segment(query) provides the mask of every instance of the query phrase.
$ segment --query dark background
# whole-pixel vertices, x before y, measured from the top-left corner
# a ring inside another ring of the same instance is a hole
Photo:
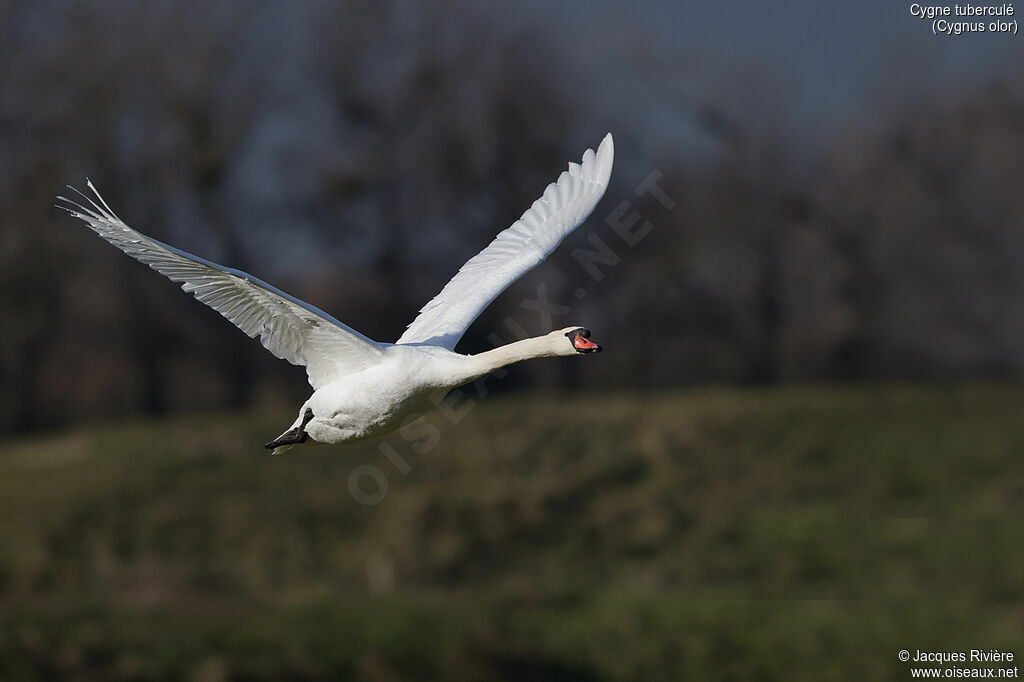
[[[630,11],[613,3],[487,5],[475,3],[134,3],[47,1],[3,4],[0,205],[4,335],[0,335],[0,430],[14,433],[98,416],[244,406],[276,393],[297,401],[305,393],[301,372],[281,365],[216,317],[52,208],[54,195],[91,177],[117,212],[139,230],[227,265],[246,269],[311,302],[375,339],[391,341],[460,266],[521,214],[562,169],[610,130],[617,138],[616,168],[606,197],[589,222],[542,267],[490,307],[462,346],[473,351],[511,314],[528,333],[540,333],[543,319],[519,305],[543,284],[552,303],[576,306],[558,325],[586,323],[609,348],[600,373],[579,365],[523,366],[508,384],[613,388],[832,380],[1004,378],[1017,375],[1024,361],[1021,252],[1024,121],[1018,46],[1010,34],[937,37],[904,7],[885,3],[790,3],[783,9],[755,3],[642,3]],[[622,259],[611,275],[595,283],[570,255],[596,234]],[[623,200],[655,229],[633,248],[620,241],[605,220]],[[672,211],[632,190],[651,174],[676,205]],[[581,283],[589,286],[582,304],[571,295]]]
[[[0,1],[0,482],[1,673],[12,679],[823,679],[908,678],[898,648],[1020,645],[1022,620],[1020,372],[1024,364],[1024,78],[1019,37],[1006,33],[939,37],[902,2],[752,2],[148,2]],[[441,443],[426,454],[392,438],[412,471],[397,470],[378,444],[261,459],[258,445],[284,429],[309,390],[302,370],[280,362],[171,283],[120,253],[52,206],[56,195],[91,178],[117,213],[141,232],[270,281],[377,340],[392,341],[463,263],[518,217],[556,176],[610,130],[615,135],[616,163],[608,191],[587,224],[486,310],[458,347],[473,353],[502,338],[583,323],[606,350],[585,362],[528,362],[487,385],[492,395],[458,427],[438,418]],[[387,473],[387,496],[367,507],[350,491],[356,466]],[[628,218],[640,240],[625,241],[613,225]],[[543,298],[560,307],[547,319],[534,309]],[[585,252],[604,252],[596,277]]]

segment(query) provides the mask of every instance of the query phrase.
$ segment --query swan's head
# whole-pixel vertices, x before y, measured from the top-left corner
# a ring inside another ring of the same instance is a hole
[[[560,335],[568,339],[568,344],[562,341],[564,351],[560,354],[571,355],[581,353],[601,352],[601,346],[589,340],[591,335],[590,330],[580,327],[570,327],[554,333],[554,335]]]

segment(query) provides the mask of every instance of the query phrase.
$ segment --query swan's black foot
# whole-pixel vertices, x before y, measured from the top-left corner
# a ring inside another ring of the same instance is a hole
[[[276,439],[265,444],[265,448],[272,449],[286,445],[293,445],[303,443],[307,440],[308,435],[303,429],[313,417],[311,408],[307,408],[304,412],[302,421],[300,425],[287,431]]]

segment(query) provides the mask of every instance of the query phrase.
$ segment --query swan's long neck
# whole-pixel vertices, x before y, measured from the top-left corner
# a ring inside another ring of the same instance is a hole
[[[462,383],[474,380],[498,369],[527,359],[558,356],[549,336],[540,336],[526,339],[495,348],[485,352],[470,356],[465,356],[464,366],[468,376]]]

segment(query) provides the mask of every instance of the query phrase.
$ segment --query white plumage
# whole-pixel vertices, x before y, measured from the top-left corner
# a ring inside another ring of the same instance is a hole
[[[612,137],[609,133],[602,142],[596,154],[590,149],[583,155],[582,164],[570,163],[569,167],[517,221],[500,233],[485,249],[465,263],[439,294],[422,308],[419,315],[409,326],[397,343],[426,343],[453,349],[468,327],[496,296],[524,274],[539,264],[560,244],[562,240],[588,217],[604,193],[611,174],[614,152]]]
[[[486,248],[467,262],[437,296],[426,304],[395,345],[373,341],[324,312],[244,272],[226,268],[163,243],[133,230],[112,211],[91,182],[87,183],[96,200],[79,192],[86,204],[61,197],[59,205],[113,245],[176,282],[262,344],[277,357],[305,367],[314,392],[290,429],[266,446],[278,453],[310,438],[323,443],[347,442],[383,434],[397,427],[406,415],[426,408],[429,393],[462,385],[502,366],[533,357],[579,354],[599,350],[584,328],[571,327],[472,356],[454,353],[454,346],[483,309],[509,285],[545,259],[563,239],[588,217],[607,188],[613,162],[613,140],[609,133],[596,151],[587,150],[580,165],[573,163],[513,225],[499,234]]]

